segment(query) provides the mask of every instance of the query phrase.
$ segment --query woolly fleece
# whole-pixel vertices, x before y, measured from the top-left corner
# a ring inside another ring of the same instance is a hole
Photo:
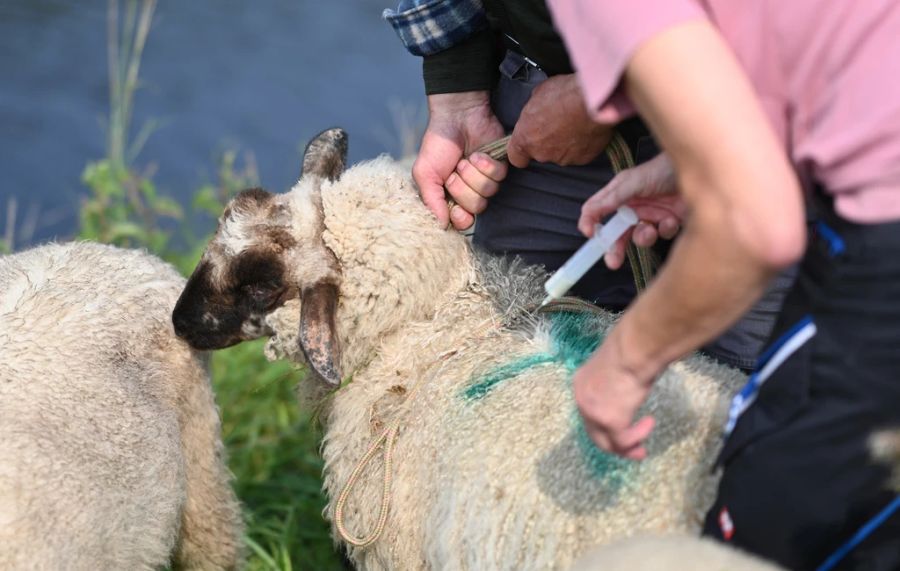
[[[232,569],[240,566],[242,525],[239,506],[229,484],[218,415],[205,366],[200,356],[175,337],[169,315],[185,282],[172,267],[145,253],[89,243],[47,245],[0,259],[0,435],[0,570],[160,569],[173,561],[178,567],[194,569]]]
[[[343,349],[342,372],[351,382],[332,396],[324,417],[325,487],[332,501],[325,516],[333,517],[334,501],[374,438],[398,415],[404,415],[395,451],[391,510],[383,537],[369,548],[349,548],[350,559],[362,569],[564,569],[589,548],[640,532],[696,532],[715,491],[718,477],[710,472],[720,444],[728,397],[744,382],[743,374],[696,356],[670,366],[658,382],[642,412],[655,414],[658,424],[649,443],[649,460],[623,467],[614,478],[607,469],[621,461],[602,454],[585,441],[570,389],[572,364],[559,359],[515,369],[478,399],[464,398],[466,389],[498,368],[539,355],[559,354],[549,318],[528,316],[523,309],[541,300],[542,271],[474,253],[462,235],[442,230],[421,203],[407,171],[386,157],[354,166],[336,182],[323,184],[324,242],[335,254],[342,273],[337,321]],[[381,501],[381,459],[365,472],[345,511],[347,528],[359,536],[373,530]],[[267,346],[267,356],[302,361],[297,341],[300,302],[293,300],[268,316],[268,324],[276,333]],[[599,340],[614,322],[614,315],[602,314],[591,325]],[[321,397],[320,389],[310,382],[300,387],[301,400]],[[422,385],[411,402],[404,402],[419,381]]]
[[[600,548],[582,558],[570,571],[778,571],[782,568],[754,556],[708,539],[682,535],[661,537],[655,536],[644,536],[633,538]]]

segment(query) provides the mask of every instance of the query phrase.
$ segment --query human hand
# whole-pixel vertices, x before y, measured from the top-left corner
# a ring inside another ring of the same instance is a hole
[[[483,153],[475,153],[467,159],[462,158],[469,152],[504,135],[504,130],[490,108],[488,91],[470,92],[433,95],[428,97],[430,117],[412,172],[423,201],[444,228],[451,223],[458,230],[466,229],[474,223],[474,215],[483,211],[487,204],[487,199],[499,190],[499,181],[506,177],[507,164],[492,159]],[[451,209],[447,202],[447,192],[457,204]]]
[[[575,373],[573,381],[574,397],[588,435],[600,449],[634,460],[643,460],[647,454],[644,442],[649,436],[655,425],[654,417],[648,416],[633,423],[635,414],[648,395],[655,375],[640,374],[624,365],[617,332],[615,328],[601,346]]]
[[[509,162],[516,167],[525,168],[532,159],[541,162],[548,162],[563,166],[586,164],[598,156],[605,148],[612,136],[613,127],[595,123],[588,114],[583,102],[582,93],[575,74],[552,76],[536,87],[522,111],[513,131],[508,148]]]
[[[627,244],[630,238],[637,246],[650,247],[660,238],[671,239],[678,233],[682,222],[687,217],[687,206],[677,193],[674,170],[665,154],[661,154],[651,160],[635,167],[620,172],[604,187],[585,202],[578,224],[579,229],[587,238],[593,235],[595,226],[608,214],[625,204],[634,209],[640,221],[631,231],[626,233],[605,255],[604,260],[609,268],[617,269],[624,263]]]

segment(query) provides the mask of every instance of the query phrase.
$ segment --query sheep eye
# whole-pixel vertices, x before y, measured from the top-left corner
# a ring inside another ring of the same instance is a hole
[[[271,284],[261,283],[257,283],[253,284],[248,284],[241,287],[241,290],[243,294],[257,300],[268,298],[274,289]]]

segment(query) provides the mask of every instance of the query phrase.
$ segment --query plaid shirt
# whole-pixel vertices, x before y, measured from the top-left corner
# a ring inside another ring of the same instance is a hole
[[[396,11],[388,9],[383,12],[383,18],[391,23],[407,50],[418,56],[431,55],[451,47],[485,27],[487,21],[481,0],[401,0]]]

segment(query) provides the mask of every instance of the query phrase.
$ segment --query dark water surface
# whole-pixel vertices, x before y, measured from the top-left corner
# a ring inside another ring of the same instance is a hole
[[[136,96],[134,129],[150,118],[163,122],[140,153],[136,165],[157,165],[155,179],[162,192],[186,203],[192,190],[215,177],[216,158],[226,147],[254,153],[264,187],[280,191],[292,185],[300,169],[299,151],[310,136],[327,127],[342,126],[349,131],[351,163],[383,152],[400,153],[399,134],[392,124],[391,104],[425,107],[418,59],[405,52],[389,25],[380,19],[381,9],[393,5],[395,0],[160,0],[145,51],[141,72],[143,87]],[[78,180],[87,161],[102,157],[105,145],[104,124],[108,103],[105,0],[0,0],[0,238],[4,233],[8,197],[17,198],[20,222],[29,212],[39,220],[32,241],[69,237],[76,227],[78,203],[87,192]]]

